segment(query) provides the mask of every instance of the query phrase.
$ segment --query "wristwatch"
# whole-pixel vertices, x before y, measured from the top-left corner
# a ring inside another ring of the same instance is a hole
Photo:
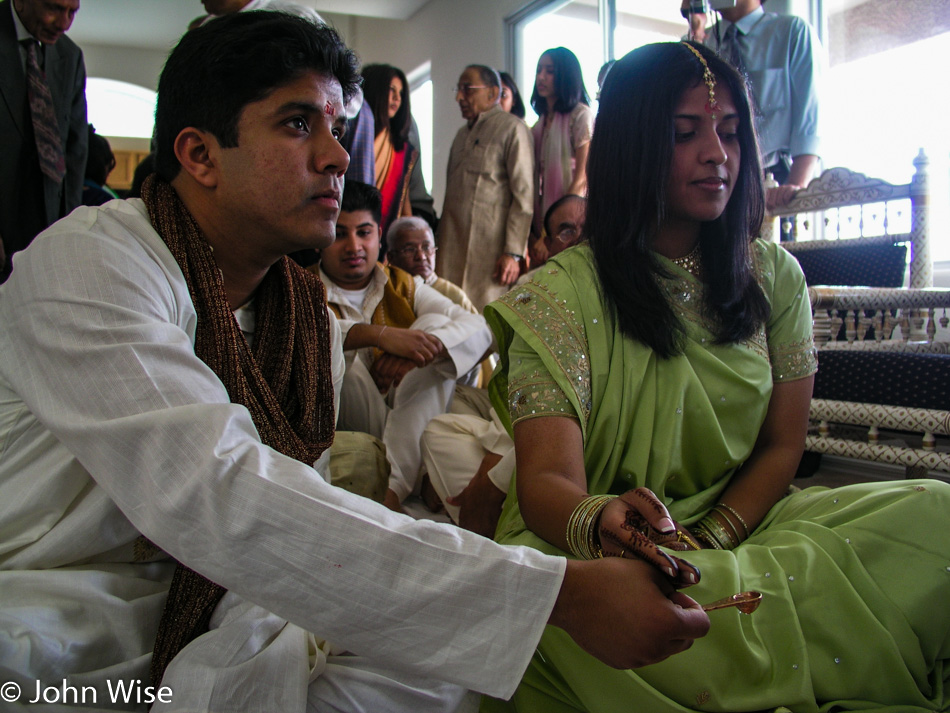
[[[691,14],[708,14],[709,10],[706,0],[688,0],[688,2],[681,6],[681,15],[687,20]]]
[[[504,254],[520,262],[523,258],[523,255],[515,253],[506,252]]]

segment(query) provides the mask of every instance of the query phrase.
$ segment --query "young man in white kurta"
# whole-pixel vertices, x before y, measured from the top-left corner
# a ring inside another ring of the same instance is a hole
[[[477,366],[491,345],[491,336],[483,317],[469,313],[423,282],[420,277],[414,277],[415,287],[414,310],[418,318],[411,328],[421,330],[438,337],[446,347],[448,358],[409,373],[403,381],[386,395],[381,394],[369,372],[370,357],[367,350],[345,352],[346,371],[340,396],[340,428],[367,432],[381,439],[386,446],[392,469],[389,486],[402,501],[417,489],[421,463],[420,438],[425,427],[432,418],[446,412],[458,378]],[[344,316],[339,321],[344,337],[353,323],[368,323],[380,301],[387,278],[380,265],[374,268],[373,280],[359,310],[348,301],[343,290],[321,271],[321,276],[327,289],[328,302],[339,307]]]
[[[102,703],[107,681],[148,681],[149,654],[174,566],[165,551],[230,589],[216,612],[213,631],[184,650],[189,666],[172,664],[165,679],[180,710],[205,710],[208,689],[231,694],[251,711],[303,711],[319,675],[342,673],[345,687],[365,658],[329,656],[324,640],[372,657],[375,667],[415,673],[402,696],[422,688],[423,673],[505,696],[520,679],[510,669],[525,666],[533,648],[508,633],[516,623],[537,640],[557,590],[564,563],[530,551],[513,551],[429,522],[416,522],[324,483],[320,473],[261,444],[246,408],[232,404],[221,382],[194,353],[195,312],[181,271],[136,199],[99,209],[82,209],[55,225],[18,258],[16,274],[0,291],[0,613],[0,677],[33,692],[36,681],[96,686]],[[401,675],[391,671],[371,684],[387,700]],[[335,328],[333,370],[338,384],[344,364]],[[164,551],[149,553],[141,534]]]
[[[399,326],[382,326],[379,339],[371,338],[372,347],[350,348],[350,331],[356,325],[371,325],[391,278],[386,270],[399,271],[394,267],[385,268],[378,263],[380,231],[378,222],[379,196],[374,187],[349,181],[345,188],[341,213],[336,230],[337,240],[323,252],[319,275],[326,288],[328,304],[338,310],[346,360],[346,373],[341,393],[340,428],[368,432],[384,442],[392,468],[390,487],[395,505],[419,489],[421,461],[420,440],[424,429],[431,419],[447,411],[458,378],[476,367],[491,346],[491,334],[483,317],[469,312],[424,283],[422,277],[402,275],[413,283],[410,309],[416,320],[405,328],[421,331],[437,339],[444,351],[442,356],[418,368],[411,369],[399,383],[382,391],[371,373],[379,345],[386,354],[386,343],[381,340],[384,329],[398,330]]]
[[[28,701],[36,686],[94,688],[89,709],[145,709],[144,703],[109,701],[109,686],[168,686],[173,696],[155,711],[446,710],[457,698],[459,686],[508,697],[519,682],[547,620],[561,627],[611,665],[628,666],[662,658],[684,648],[680,640],[702,635],[709,620],[670,601],[655,570],[635,561],[566,562],[531,550],[501,547],[452,527],[407,518],[326,483],[318,470],[263,444],[247,408],[232,402],[221,379],[194,352],[198,317],[181,267],[137,199],[74,211],[19,253],[12,278],[0,288],[0,682],[19,685]],[[213,251],[232,310],[253,303],[261,255],[325,246],[332,238],[346,156],[338,144],[344,98],[356,85],[355,61],[332,31],[280,13],[241,13],[185,34],[165,65],[157,99],[158,164],[174,192]],[[149,682],[149,661],[174,565],[173,558],[229,590],[214,612],[209,631],[184,648],[161,681]],[[256,86],[255,101],[235,99],[223,80],[248,77],[236,64],[272,61],[281,52],[295,62],[278,86]],[[228,108],[235,120],[234,144],[172,115],[202,105]],[[13,686],[4,685],[5,703],[13,698]],[[339,376],[339,346],[331,370]]]

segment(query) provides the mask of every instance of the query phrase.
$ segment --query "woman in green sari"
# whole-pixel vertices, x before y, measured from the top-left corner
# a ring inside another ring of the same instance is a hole
[[[787,496],[803,447],[816,360],[804,277],[795,260],[779,246],[755,240],[764,214],[761,171],[746,86],[735,70],[700,45],[673,43],[640,47],[615,64],[603,89],[589,161],[588,243],[553,258],[529,283],[485,308],[503,358],[491,387],[495,407],[513,430],[518,466],[495,539],[569,557],[647,555],[681,587],[702,576],[688,594],[703,604],[747,589],[763,592],[762,604],[751,616],[729,609],[710,614],[711,631],[682,654],[637,670],[613,670],[586,654],[559,629],[549,626],[521,686],[510,702],[485,700],[482,710],[670,712],[695,711],[873,711],[899,713],[950,710],[950,527],[950,485],[931,480],[865,484],[836,489],[812,488]],[[700,547],[684,555],[695,569],[668,552],[658,558],[646,542],[671,539],[641,526],[636,513],[650,507],[650,493],[666,506],[681,532],[674,548]]]

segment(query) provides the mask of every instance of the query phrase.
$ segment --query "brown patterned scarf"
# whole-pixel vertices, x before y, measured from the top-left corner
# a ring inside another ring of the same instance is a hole
[[[255,294],[256,322],[254,353],[239,328],[226,296],[223,278],[210,247],[190,213],[169,184],[154,174],[144,183],[142,194],[152,225],[166,243],[185,276],[197,315],[195,353],[223,381],[232,402],[248,408],[263,443],[310,466],[332,444],[334,431],[333,390],[328,321],[323,283],[285,257],[271,268]],[[170,661],[188,642],[206,631],[212,612],[226,590],[184,566],[178,564],[159,626],[151,666],[152,682],[158,686]]]

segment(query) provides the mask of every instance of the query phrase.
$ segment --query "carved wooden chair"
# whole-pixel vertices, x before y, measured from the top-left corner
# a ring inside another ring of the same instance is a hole
[[[903,465],[909,478],[934,470],[950,473],[950,343],[937,338],[938,326],[947,329],[950,290],[932,289],[932,263],[928,241],[927,160],[922,151],[913,162],[917,171],[909,184],[895,185],[841,168],[828,169],[767,222],[763,237],[783,236],[783,245],[798,259],[805,273],[814,315],[815,338],[819,353],[819,367],[810,414],[812,424],[805,447],[810,451]]]
[[[896,185],[842,168],[828,169],[798,193],[788,205],[773,212],[763,228],[763,237],[774,240],[781,231],[784,246],[799,259],[809,284],[920,288],[932,286],[933,271],[928,238],[927,159],[922,150],[913,161],[916,171],[909,184]],[[907,259],[909,251],[909,276],[904,280],[905,270],[899,258]]]

